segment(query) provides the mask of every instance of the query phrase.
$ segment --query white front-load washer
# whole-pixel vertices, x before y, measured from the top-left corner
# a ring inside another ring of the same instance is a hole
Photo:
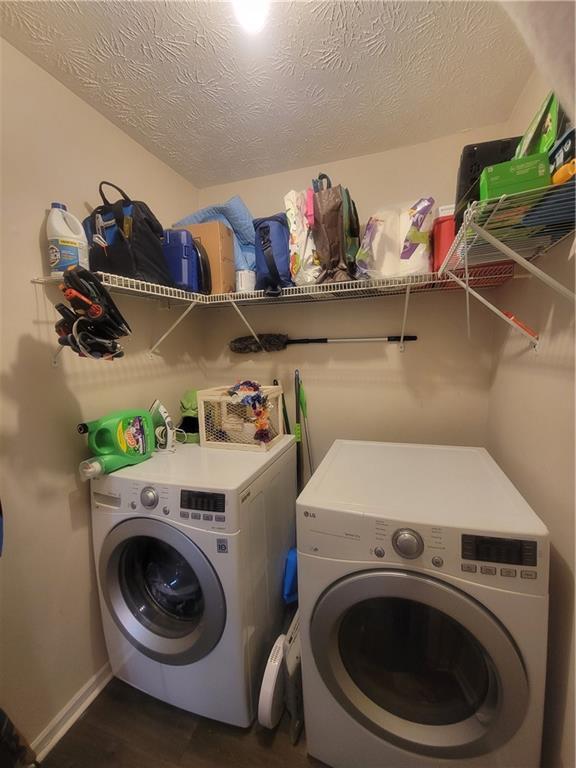
[[[540,758],[547,643],[549,549],[547,529],[484,449],[454,447],[336,441],[297,501],[297,527],[303,687],[308,752],[334,768],[413,768],[434,767],[537,768]]]
[[[295,466],[295,438],[287,436],[266,452],[220,450],[184,444],[172,452],[156,453],[146,462],[91,481],[93,542],[104,631],[113,675],[163,701],[204,716],[243,727],[249,726],[255,717],[258,689],[267,655],[282,625],[283,610],[281,597],[284,560],[294,542]]]

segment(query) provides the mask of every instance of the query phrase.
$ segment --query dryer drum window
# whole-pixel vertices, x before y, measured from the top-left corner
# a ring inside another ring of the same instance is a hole
[[[433,725],[445,725],[462,721],[475,714],[487,697],[490,686],[495,684],[491,667],[480,645],[464,627],[445,614],[429,606],[414,601],[395,598],[376,598],[357,603],[343,617],[339,630],[339,648],[341,657],[350,677],[363,692],[380,707],[408,721]]]
[[[124,597],[134,616],[158,634],[169,637],[185,636],[200,622],[204,609],[204,598],[200,583],[195,572],[188,562],[171,546],[157,539],[142,536],[131,539],[125,544],[119,559],[119,574],[120,586]]]
[[[523,660],[514,640],[500,621],[471,596],[440,580],[419,574],[389,569],[354,573],[329,586],[317,601],[310,622],[310,643],[317,669],[323,681],[340,706],[355,720],[380,738],[410,752],[438,758],[454,759],[486,754],[510,739],[524,720],[529,694],[528,681]]]

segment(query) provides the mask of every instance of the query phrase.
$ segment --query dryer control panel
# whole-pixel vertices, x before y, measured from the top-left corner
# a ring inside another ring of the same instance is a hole
[[[337,510],[326,510],[298,505],[298,551],[316,556],[357,562],[360,566],[399,567],[426,572],[439,576],[444,575],[497,588],[532,594],[546,594],[548,586],[549,543],[546,537],[491,536],[481,531],[467,531],[447,526],[434,526],[422,523],[413,523],[370,515],[352,514]]]

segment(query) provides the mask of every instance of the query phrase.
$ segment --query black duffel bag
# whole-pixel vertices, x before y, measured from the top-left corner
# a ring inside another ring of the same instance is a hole
[[[145,202],[139,201],[132,201],[122,189],[108,181],[102,181],[99,186],[99,191],[103,204],[97,207],[83,222],[89,246],[89,263],[91,271],[110,273],[158,284],[173,286],[162,248],[163,227]],[[121,199],[111,204],[103,192],[103,185],[110,186],[120,193]]]

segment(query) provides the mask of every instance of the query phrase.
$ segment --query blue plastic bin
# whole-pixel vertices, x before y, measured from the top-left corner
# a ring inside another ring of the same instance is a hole
[[[170,274],[175,284],[181,289],[197,293],[201,290],[199,271],[199,256],[192,235],[188,230],[178,229],[164,230],[163,250]]]

